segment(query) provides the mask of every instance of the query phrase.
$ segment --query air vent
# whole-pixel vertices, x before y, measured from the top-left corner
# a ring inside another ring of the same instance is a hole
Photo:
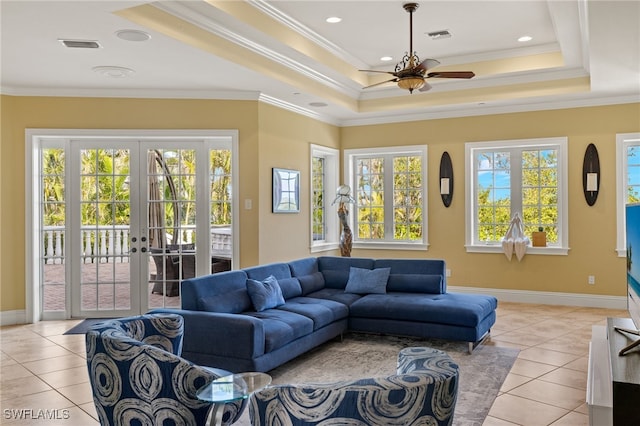
[[[81,48],[90,49],[101,48],[100,44],[96,41],[90,40],[78,40],[58,39],[62,44],[69,48]]]
[[[448,38],[452,37],[452,34],[447,30],[439,30],[441,31],[428,32],[427,34],[432,40],[436,40]]]

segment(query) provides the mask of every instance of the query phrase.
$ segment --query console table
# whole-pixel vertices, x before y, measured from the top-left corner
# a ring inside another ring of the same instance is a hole
[[[638,337],[614,331],[614,327],[634,329],[631,319],[607,318],[607,326],[593,326],[589,352],[587,395],[587,402],[589,409],[590,426],[625,426],[640,423],[640,359],[640,351],[633,351],[624,356],[619,356],[618,352]]]
[[[253,372],[242,373],[234,374],[216,379],[196,392],[197,398],[201,400],[214,403],[209,413],[207,424],[218,426],[222,424],[225,403],[247,398],[254,392],[263,389],[271,383],[271,377],[265,373]]]

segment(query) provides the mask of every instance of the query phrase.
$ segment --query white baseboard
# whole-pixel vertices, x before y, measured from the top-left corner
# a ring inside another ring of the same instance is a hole
[[[0,312],[0,326],[20,324],[26,324],[26,310],[15,310],[13,311],[4,311]]]
[[[587,294],[531,291],[523,290],[501,289],[469,287],[455,286],[447,286],[447,292],[486,294],[495,296],[499,301],[523,303],[573,306],[602,308],[613,309],[627,309],[627,298],[622,296],[595,295]]]

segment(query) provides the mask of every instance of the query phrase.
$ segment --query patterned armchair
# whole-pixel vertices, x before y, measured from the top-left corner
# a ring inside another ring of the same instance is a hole
[[[326,384],[275,385],[254,393],[251,399],[249,410],[252,425],[320,425],[324,426],[337,425],[361,426],[372,425],[416,425],[443,426],[452,424],[458,386],[458,367],[445,352],[429,348],[405,348],[399,353],[397,375],[381,378],[372,378]]]
[[[86,335],[87,364],[95,405],[101,425],[158,425],[163,424],[204,425],[212,404],[198,400],[195,394],[198,389],[216,378],[225,375],[225,371],[200,367],[180,357],[183,337],[183,317],[173,314],[151,314],[102,322],[93,327]],[[238,420],[246,404],[246,400],[226,404],[222,425],[229,425]]]

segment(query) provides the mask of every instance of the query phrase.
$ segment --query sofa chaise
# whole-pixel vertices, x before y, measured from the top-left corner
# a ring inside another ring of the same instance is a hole
[[[169,312],[181,315],[185,321],[183,357],[197,364],[221,368],[231,371],[268,371],[347,331],[389,334],[469,342],[469,352],[487,336],[496,319],[497,299],[487,295],[448,293],[446,289],[445,261],[430,259],[376,259],[326,256],[305,258],[289,262],[274,263],[188,279],[182,282],[182,309],[155,309],[152,313]],[[281,295],[278,303],[256,308],[256,295],[249,286],[259,284],[269,287],[275,280]]]

